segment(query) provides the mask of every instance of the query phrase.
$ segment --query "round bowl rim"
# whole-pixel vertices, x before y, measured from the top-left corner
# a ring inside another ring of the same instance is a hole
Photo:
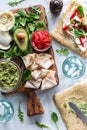
[[[36,48],[32,45],[32,36],[31,36],[30,43],[33,49],[38,52],[45,52],[48,51],[52,47],[52,41],[50,42],[50,45],[47,48],[44,49],[38,49],[38,48]],[[32,35],[34,34],[35,32],[37,32],[38,30],[46,30],[49,33],[47,29],[38,29],[33,32]],[[49,34],[50,35],[50,34]]]
[[[14,61],[7,59],[0,59],[0,62],[9,62],[13,64],[17,67],[19,74],[19,79],[17,83],[16,82],[15,86],[11,87],[13,88],[3,89],[4,88],[0,87],[0,92],[5,93],[12,92],[13,91],[21,85],[22,81],[22,75],[23,77],[21,69],[18,64],[17,65]]]
[[[72,79],[77,79],[81,77],[85,72],[86,66],[81,58],[77,56],[71,56],[67,58],[63,61],[62,68],[63,73],[67,78]],[[68,76],[65,72],[65,71],[64,67],[68,59],[69,59],[72,58],[79,59],[80,63],[81,61],[82,66],[82,70],[81,74],[78,75],[80,76],[74,77]]]

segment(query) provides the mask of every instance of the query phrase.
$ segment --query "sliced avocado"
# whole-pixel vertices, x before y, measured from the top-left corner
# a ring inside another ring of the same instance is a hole
[[[25,29],[23,28],[17,28],[14,32],[13,37],[15,42],[21,51],[26,51],[28,47],[28,35]]]

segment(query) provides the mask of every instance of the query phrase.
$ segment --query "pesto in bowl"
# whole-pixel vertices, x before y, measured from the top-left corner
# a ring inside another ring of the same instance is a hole
[[[19,67],[15,62],[7,60],[0,60],[0,91],[3,92],[8,92],[13,90],[20,85],[22,76],[21,73],[21,71]]]

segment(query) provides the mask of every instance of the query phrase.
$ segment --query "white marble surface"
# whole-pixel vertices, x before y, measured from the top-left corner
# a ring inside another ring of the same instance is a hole
[[[51,114],[52,112],[56,112],[58,115],[59,119],[58,123],[60,130],[66,130],[66,128],[60,114],[53,101],[53,95],[54,93],[62,91],[67,88],[74,84],[74,83],[83,79],[87,75],[85,71],[85,73],[84,76],[79,79],[75,80],[71,80],[67,78],[63,75],[62,69],[62,65],[63,61],[68,57],[57,54],[55,50],[59,47],[61,47],[57,42],[53,41],[52,44],[54,50],[56,62],[60,82],[59,85],[54,88],[53,89],[42,92],[41,91],[37,91],[37,95],[39,98],[43,106],[44,106],[45,112],[44,114],[31,117],[28,117],[27,114],[27,95],[23,94],[17,94],[6,96],[4,96],[0,94],[0,99],[8,99],[13,104],[14,108],[14,115],[11,121],[10,121],[6,123],[0,123],[0,130],[16,130],[14,129],[21,130],[42,130],[34,123],[37,121],[41,121],[43,123],[48,124],[46,125],[50,126],[51,130],[57,130],[54,123],[52,122],[51,118]],[[46,11],[48,19],[49,31],[51,32],[54,27],[58,21],[59,18],[61,14],[60,15],[55,17],[56,16],[52,15],[49,9],[49,0],[24,0],[26,1],[20,4],[16,7],[17,6],[11,7],[9,7],[8,4],[9,0],[0,0],[0,12],[15,8],[20,7],[28,7],[29,5],[42,4],[45,6]],[[18,106],[20,102],[22,103],[21,106],[22,110],[24,113],[24,123],[22,124],[19,120],[17,114],[18,110]],[[70,1],[71,0],[63,0],[64,6],[62,12],[67,7]],[[70,50],[69,49],[70,53],[68,56],[74,55],[78,55],[76,53]],[[85,63],[86,61],[86,59],[82,59],[84,60]],[[79,55],[78,56],[79,58]]]

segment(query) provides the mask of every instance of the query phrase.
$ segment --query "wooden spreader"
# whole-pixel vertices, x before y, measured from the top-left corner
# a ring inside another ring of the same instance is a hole
[[[44,113],[44,109],[41,103],[40,102],[40,101],[37,96],[35,92],[35,89],[25,88],[23,84],[22,86],[20,86],[15,90],[11,92],[7,93],[2,93],[5,95],[19,93],[23,92],[21,93],[26,93],[28,96],[27,113],[30,117],[31,116],[38,114],[40,114]],[[46,29],[48,29],[48,24],[46,15],[45,8],[41,5],[36,5],[36,7],[37,7],[41,10],[40,19],[37,21],[42,20],[44,19],[46,24]],[[25,67],[22,60],[16,57],[15,56],[12,60],[16,62],[20,67],[22,70],[22,72],[25,68]],[[56,74],[55,74],[57,85],[59,82],[59,80],[57,72],[56,64],[54,63],[54,65],[49,69],[56,71]],[[44,52],[50,54],[54,60],[54,62],[55,62],[54,53],[52,47],[46,52]],[[28,8],[22,8],[27,12],[32,12],[32,8],[30,7]],[[15,13],[19,10],[17,9],[11,10],[13,13]],[[34,53],[38,53],[36,52],[33,50]]]

